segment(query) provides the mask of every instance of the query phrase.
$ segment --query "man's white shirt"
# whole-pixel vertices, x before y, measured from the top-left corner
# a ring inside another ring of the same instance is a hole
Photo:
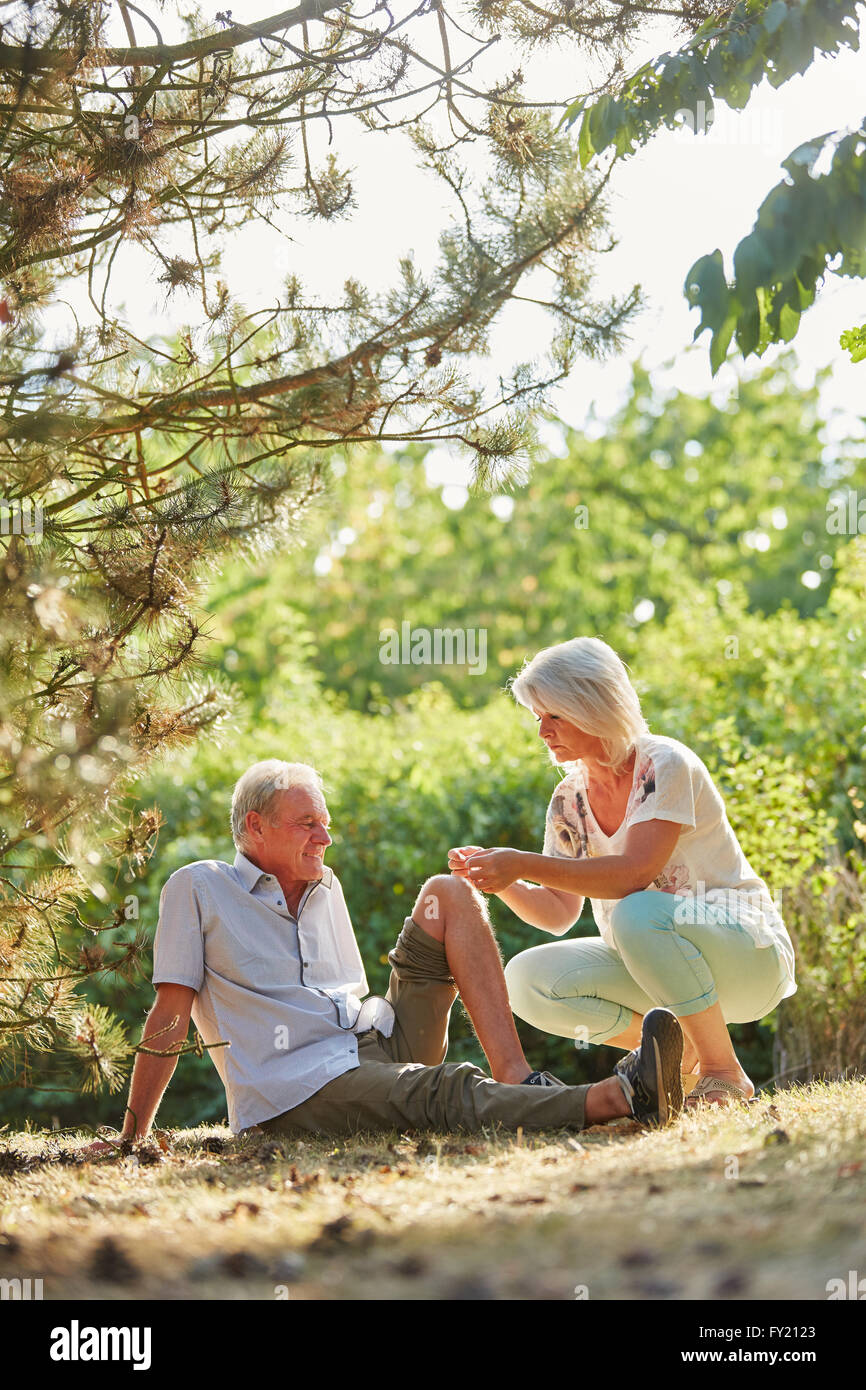
[[[229,1125],[235,1133],[296,1107],[336,1077],[358,1065],[357,1034],[374,1027],[388,1037],[395,1026],[393,1008],[375,995],[361,1002],[369,987],[341,886],[332,871],[325,865],[322,880],[308,885],[295,916],[288,910],[280,883],[238,852],[232,865],[218,860],[197,861],[174,872],[163,887],[154,950],[153,984],[178,983],[196,990],[191,1017],[206,1044],[230,1043],[208,1048],[226,1091]]]

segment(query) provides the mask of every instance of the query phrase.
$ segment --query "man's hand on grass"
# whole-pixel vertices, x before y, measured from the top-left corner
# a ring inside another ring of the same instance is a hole
[[[119,1152],[119,1141],[109,1142],[101,1140],[97,1140],[89,1144],[78,1150],[79,1157],[87,1158],[92,1158],[99,1157],[111,1152]]]

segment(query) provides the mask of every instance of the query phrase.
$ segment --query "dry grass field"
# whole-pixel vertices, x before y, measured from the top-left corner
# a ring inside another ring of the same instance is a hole
[[[826,1300],[828,1280],[866,1274],[866,1081],[847,1081],[792,1088],[743,1106],[689,1113],[665,1131],[642,1130],[627,1120],[581,1133],[357,1136],[350,1141],[277,1144],[211,1127],[173,1132],[137,1151],[82,1163],[76,1151],[91,1135],[0,1134],[0,1279],[42,1278],[45,1299],[460,1300]]]

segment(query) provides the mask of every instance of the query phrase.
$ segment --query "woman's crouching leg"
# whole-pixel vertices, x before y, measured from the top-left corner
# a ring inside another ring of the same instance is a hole
[[[618,953],[599,938],[581,938],[532,948],[512,958],[505,966],[505,978],[512,1010],[517,1016],[543,1032],[572,1039],[577,1047],[603,1044],[625,1032],[637,1015],[642,1016],[653,1003],[630,975]]]

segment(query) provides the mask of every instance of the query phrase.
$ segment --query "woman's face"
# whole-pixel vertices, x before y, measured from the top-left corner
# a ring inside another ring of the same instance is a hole
[[[554,715],[538,709],[533,709],[533,713],[538,723],[539,736],[547,746],[553,761],[560,763],[582,759],[591,763],[603,755],[603,747],[600,739],[587,733],[561,716]]]

